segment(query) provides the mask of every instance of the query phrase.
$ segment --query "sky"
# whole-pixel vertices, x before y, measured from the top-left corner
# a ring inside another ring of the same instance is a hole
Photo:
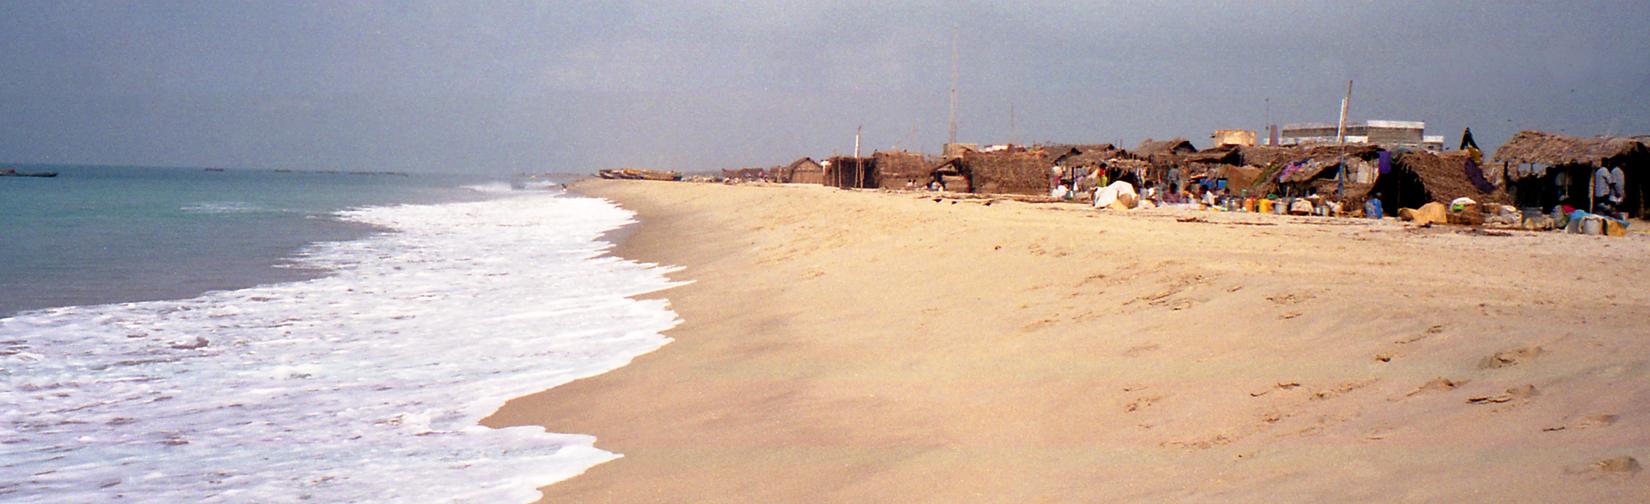
[[[1489,149],[1525,128],[1584,135],[1650,135],[1650,2],[1630,0],[1588,2],[1348,0],[1057,2],[716,2],[424,2],[0,1],[0,162],[477,173],[588,172],[607,167],[648,167],[691,171],[784,164],[798,157],[852,153],[856,128],[862,128],[862,151],[896,148],[936,153],[946,140],[953,34],[959,56],[958,141],[974,143],[1115,143],[1129,148],[1146,138],[1184,137],[1205,148],[1214,129],[1260,129],[1270,123],[1334,122],[1348,80],[1354,81],[1350,119],[1426,120],[1427,132],[1455,143],[1466,126]]]

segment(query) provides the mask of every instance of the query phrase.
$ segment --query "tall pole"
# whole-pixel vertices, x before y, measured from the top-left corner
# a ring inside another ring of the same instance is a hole
[[[1337,129],[1337,145],[1344,145],[1346,126],[1347,128],[1347,119],[1349,107],[1349,103],[1352,92],[1353,81],[1349,80],[1346,94],[1341,103],[1340,114]]]
[[[853,156],[856,158],[860,158],[860,145],[861,137],[862,125],[856,126],[855,142],[854,147],[854,152]]]
[[[949,93],[949,121],[948,144],[955,144],[957,140],[958,83],[960,74],[959,69],[958,36],[960,26],[954,25],[952,50],[952,81]]]
[[[861,172],[863,164],[860,158],[860,145],[862,125],[856,127],[854,150],[855,178],[853,186],[859,188],[863,177]]]

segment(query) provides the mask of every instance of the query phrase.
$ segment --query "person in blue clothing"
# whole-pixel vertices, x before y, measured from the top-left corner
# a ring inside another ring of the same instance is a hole
[[[1364,208],[1364,213],[1366,217],[1378,220],[1382,219],[1384,215],[1384,210],[1382,202],[1380,199],[1381,194],[1375,191],[1365,203]]]

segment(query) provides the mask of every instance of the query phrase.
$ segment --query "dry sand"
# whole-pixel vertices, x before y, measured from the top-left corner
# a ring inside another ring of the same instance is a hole
[[[1542,501],[1650,501],[1650,476],[1639,472],[1650,451],[1650,239],[1541,234],[1469,235],[1454,229],[1409,229],[1397,223],[1208,213],[1130,213],[1103,213],[1072,205],[935,201],[915,195],[841,191],[818,187],[593,181],[578,188],[637,210],[643,223],[616,251],[622,257],[686,267],[674,277],[694,282],[663,293],[686,323],[667,334],[677,341],[618,370],[513,401],[485,423],[542,425],[553,431],[588,433],[622,458],[543,490],[552,502]]]

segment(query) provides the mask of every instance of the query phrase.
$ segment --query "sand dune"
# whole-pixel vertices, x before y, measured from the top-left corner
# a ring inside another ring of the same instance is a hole
[[[1207,213],[1102,213],[1074,205],[993,204],[799,186],[746,187],[676,183],[596,181],[578,187],[638,211],[643,221],[616,251],[620,256],[687,267],[674,276],[694,282],[663,293],[686,322],[669,334],[676,342],[619,370],[514,401],[486,422],[490,425],[532,424],[598,436],[598,446],[625,456],[544,490],[552,502],[1059,502],[1082,501],[1650,501],[1640,464],[1650,458],[1650,239],[1543,235],[1480,236],[1458,228],[1414,229],[1395,223]]]

